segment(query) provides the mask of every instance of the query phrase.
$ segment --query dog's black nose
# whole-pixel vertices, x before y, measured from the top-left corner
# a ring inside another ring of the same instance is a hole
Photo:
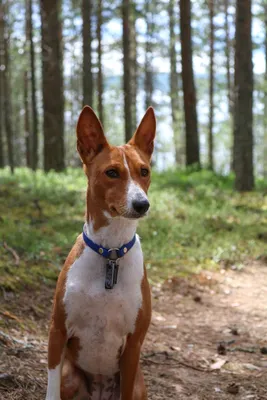
[[[137,213],[141,215],[145,214],[148,209],[149,209],[150,205],[147,199],[143,199],[145,200],[134,200],[132,204],[133,208]]]

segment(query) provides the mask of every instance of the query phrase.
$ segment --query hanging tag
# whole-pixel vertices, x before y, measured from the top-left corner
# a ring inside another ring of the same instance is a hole
[[[105,287],[107,289],[112,289],[117,282],[118,268],[118,264],[116,260],[108,260],[107,264],[106,265]]]

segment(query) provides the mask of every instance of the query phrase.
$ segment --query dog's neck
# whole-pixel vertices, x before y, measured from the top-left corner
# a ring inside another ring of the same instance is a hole
[[[137,221],[124,218],[125,217],[119,217],[111,218],[108,214],[104,212],[104,216],[108,223],[95,231],[95,222],[92,218],[88,220],[85,225],[86,233],[91,240],[98,244],[108,248],[118,248],[127,243],[131,240],[136,232],[137,225]]]

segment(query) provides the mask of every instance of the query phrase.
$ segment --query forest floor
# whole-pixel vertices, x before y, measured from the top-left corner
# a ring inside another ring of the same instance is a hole
[[[154,173],[149,197],[152,205],[149,217],[141,221],[139,229],[151,286],[153,302],[153,317],[143,350],[141,361],[148,387],[150,400],[173,399],[211,400],[216,399],[258,400],[267,399],[267,237],[267,183],[258,181],[256,190],[251,193],[237,193],[232,190],[233,178],[216,175],[209,171],[169,171],[162,174]],[[8,170],[0,171],[0,400],[35,400],[44,399],[46,386],[47,338],[53,295],[58,274],[64,260],[77,235],[81,232],[84,209],[85,180],[81,170],[68,170],[62,174],[38,172],[34,174],[25,169],[18,169],[13,177]]]
[[[217,272],[204,271],[189,278],[174,277],[161,285],[153,286],[152,290],[153,300],[153,317],[142,355],[142,363],[150,400],[171,399],[211,400],[216,399],[256,400],[267,399],[267,342],[266,338],[267,326],[267,268],[266,264],[253,263],[245,266],[242,271],[224,270]],[[40,400],[45,398],[46,371],[47,333],[53,293],[53,289],[44,285],[37,291],[15,294],[5,293],[0,304],[2,316],[5,320],[6,326],[0,333],[1,364],[0,387],[0,400]]]

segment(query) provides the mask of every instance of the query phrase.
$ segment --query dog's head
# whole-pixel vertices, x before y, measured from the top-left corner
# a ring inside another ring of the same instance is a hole
[[[153,109],[149,108],[146,112],[141,122],[131,140],[126,144],[122,146],[111,146],[108,142],[105,136],[100,122],[94,112],[89,106],[85,106],[80,115],[77,126],[77,148],[84,166],[85,172],[88,178],[88,190],[91,197],[103,211],[104,215],[111,217],[122,216],[126,218],[139,218],[145,215],[149,208],[149,202],[147,197],[147,193],[150,183],[150,172],[151,174],[150,162],[154,147],[154,142],[156,127],[156,121]]]

